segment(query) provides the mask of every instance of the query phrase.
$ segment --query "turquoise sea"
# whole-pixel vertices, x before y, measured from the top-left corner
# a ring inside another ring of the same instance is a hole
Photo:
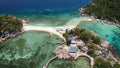
[[[1,0],[0,3],[0,13],[1,15],[6,14],[12,14],[20,18],[22,18],[26,17],[28,20],[29,21],[28,24],[36,26],[60,26],[64,25],[70,20],[76,18],[83,17],[79,14],[78,9],[88,4],[91,0],[49,0],[30,0],[32,1],[26,0],[13,0],[9,2],[6,0]],[[53,51],[56,46],[57,46],[57,42],[59,42],[62,40],[58,38],[58,37],[45,32],[29,31],[31,32],[26,32],[23,34],[15,38],[7,40],[7,41],[2,44],[0,44],[0,46],[2,45],[3,47],[0,47],[0,68],[42,68],[48,60],[54,56]],[[81,28],[85,28],[89,30],[93,30],[95,32],[101,37],[110,42],[117,52],[118,55],[120,55],[120,28],[119,28],[114,25],[109,25],[102,22],[93,21],[91,22],[83,21],[85,22],[82,22],[76,27]],[[49,68],[89,68],[88,64],[88,60],[85,58],[81,58],[75,61],[66,61],[57,59],[50,64]]]
[[[116,25],[109,25],[104,23],[104,22],[93,21],[91,22],[82,22],[76,27],[82,28],[86,28],[86,29],[94,31],[96,33],[102,38],[110,42],[110,43],[115,49],[118,55],[120,55],[120,46],[119,48],[120,44],[120,28],[115,26]]]

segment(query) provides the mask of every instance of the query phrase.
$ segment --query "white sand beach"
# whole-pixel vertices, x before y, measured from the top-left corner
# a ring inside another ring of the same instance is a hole
[[[25,20],[23,20],[23,27],[24,31],[29,31],[33,30],[38,31],[43,31],[47,32],[52,33],[58,36],[62,39],[65,40],[64,36],[63,38],[63,33],[58,32],[57,29],[62,29],[64,33],[66,29],[72,29],[76,27],[80,22],[85,21],[91,21],[92,19],[86,17],[83,17],[79,18],[71,19],[70,22],[69,20],[67,24],[63,26],[53,27],[37,26],[32,26],[28,24],[27,24]]]

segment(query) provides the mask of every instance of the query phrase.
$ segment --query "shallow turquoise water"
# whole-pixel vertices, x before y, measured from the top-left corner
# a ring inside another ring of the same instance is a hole
[[[0,44],[1,47],[1,45],[5,46],[1,48],[0,51],[0,68],[9,68],[7,67],[11,68],[9,67],[14,68],[35,68],[39,67],[37,68],[42,68],[45,63],[52,57],[54,56],[53,51],[55,48],[57,44],[57,42],[58,42],[62,41],[58,38],[56,37],[58,36],[50,35],[49,33],[43,32],[29,31],[31,32],[27,32],[22,35],[19,36],[15,38],[11,39],[7,41],[2,44]]]
[[[58,37],[52,35],[48,40],[47,37],[51,34],[44,32],[39,32],[34,31],[30,32],[26,32],[25,34],[21,35],[16,38],[9,40],[2,44],[0,44],[6,46],[0,49],[0,68],[9,68],[7,67],[15,68],[19,67],[20,68],[42,68],[45,63],[52,57],[55,55],[52,52],[56,46],[56,43],[60,41],[61,40],[56,38]],[[93,30],[95,32],[101,37],[108,41],[115,47],[119,55],[120,53],[120,28],[117,27],[113,25],[109,25],[101,22],[91,21],[93,22],[81,22],[77,27],[81,28],[85,28],[89,30]],[[31,25],[40,26],[60,26],[65,24],[70,20],[76,18],[81,17],[81,15],[75,11],[75,12],[64,13],[58,14],[52,15],[54,14],[46,15],[39,15],[33,14],[28,15],[29,21],[28,23]],[[83,68],[89,68],[87,60],[86,62],[83,58],[76,61],[72,61],[72,62],[60,60],[55,60],[51,65],[50,63],[50,68],[57,68],[61,67],[68,68],[79,68],[79,66]],[[24,17],[24,13],[22,16],[16,15],[19,17]],[[68,66],[69,65],[71,66]]]
[[[50,64],[48,68],[89,68],[89,60],[88,59],[84,57],[81,57],[77,60],[58,60],[60,59],[55,60]]]
[[[45,32],[41,32],[31,31],[30,32],[26,32],[23,34],[15,38],[11,39],[10,39],[6,41],[2,44],[0,44],[0,46],[2,46],[4,47],[1,47],[0,52],[1,52],[0,55],[0,68],[9,68],[7,67],[12,68],[41,68],[46,64],[48,60],[54,56],[56,55],[53,54],[53,50],[56,48],[57,42],[61,42],[61,38],[60,40],[58,37]],[[89,64],[88,60],[84,58],[80,58],[79,60],[68,61],[60,60],[54,60],[50,65],[48,68],[76,68],[80,67],[85,68],[89,68]],[[72,64],[69,66],[67,65]],[[64,65],[64,66],[62,65],[63,63]]]
[[[120,28],[119,28],[114,25],[112,25],[106,24],[102,22],[93,21],[91,22],[82,22],[77,26],[80,28],[85,28],[89,30],[91,30],[95,32],[101,37],[110,42],[115,48],[119,55],[120,55],[120,46],[119,48],[120,44]]]
[[[74,0],[76,1],[68,0],[53,0],[55,1],[47,0],[32,0],[28,2],[28,0],[19,0],[19,2],[16,0],[14,0],[10,2],[5,1],[7,0],[2,0],[0,3],[0,15],[3,14],[12,14],[20,18],[28,17],[28,24],[36,26],[60,26],[64,25],[71,19],[76,18],[81,16],[78,12],[78,8],[79,8],[85,5],[91,1],[89,0]],[[55,49],[56,46],[56,43],[60,41],[61,40],[56,38],[58,37],[52,35],[48,40],[48,36],[51,34],[49,34],[41,32],[37,32],[33,31],[31,32],[27,32],[24,34],[17,37],[13,39],[11,39],[0,45],[4,45],[5,46],[0,49],[0,68],[42,68],[42,67],[50,58],[54,56],[55,55],[51,52]],[[63,64],[67,65],[69,64],[65,61],[57,61],[56,59],[56,62],[65,63]],[[80,58],[79,62],[85,61],[84,65],[89,63],[83,59],[81,60]],[[75,62],[74,60],[74,64],[77,64],[78,62],[79,61]],[[56,64],[60,66],[62,65],[60,64]],[[56,66],[50,66],[52,68]],[[63,66],[66,68],[67,66]],[[72,61],[71,65],[73,63]],[[69,67],[73,67],[71,66],[69,66]],[[7,6],[6,4],[7,3]],[[49,10],[51,11],[48,11]]]
[[[36,26],[60,26],[64,25],[70,20],[74,18],[82,17],[81,16],[78,12],[76,9],[75,11],[65,12],[57,13],[43,14],[35,13],[31,14],[33,13],[27,14],[16,14],[17,17],[22,18],[25,16],[28,20],[28,24]]]
[[[25,34],[21,35],[16,38],[9,40],[2,44],[3,45],[6,47],[2,48],[1,47],[0,53],[1,51],[0,56],[1,62],[0,67],[3,68],[11,66],[9,67],[13,68],[17,68],[15,67],[24,68],[42,68],[48,60],[54,56],[53,51],[55,49],[56,45],[56,43],[60,41],[60,39],[56,39],[57,37],[52,35],[48,40],[47,37],[51,34],[44,32],[39,32],[33,31],[31,32],[26,32]],[[64,25],[70,20],[74,18],[82,17],[77,12],[78,11],[74,11],[74,12],[63,13],[57,14],[44,15],[43,13],[43,15],[31,14],[29,15],[28,13],[27,17],[29,20],[28,24],[36,26],[60,26]],[[87,66],[87,68],[89,67],[88,63],[89,62],[84,60],[86,59],[79,59],[79,60],[75,62],[75,61],[69,63],[65,61],[60,61],[56,60],[55,62],[57,62],[61,63],[61,64],[56,64],[61,67],[61,65],[63,62],[65,64],[64,68],[68,67],[67,65],[66,67],[66,65],[74,63],[74,65],[68,66],[70,67],[68,68],[73,68],[73,66],[81,66],[86,68]],[[24,17],[24,14],[22,15],[17,14],[16,16],[22,18]],[[56,68],[56,65],[54,67],[54,62],[52,67],[51,65],[50,68]],[[84,62],[83,64],[85,65],[80,65],[83,61]]]
[[[100,36],[111,43],[116,49],[116,50],[118,53],[119,55],[120,53],[120,46],[119,48],[120,44],[120,28],[119,28],[114,25],[109,25],[102,22],[93,21],[91,22],[84,22],[80,23],[79,27],[81,27],[79,28],[83,27],[89,30],[93,30],[95,32]],[[81,15],[76,11],[71,12],[61,13],[57,14],[59,13],[54,14],[44,15],[45,14],[38,16],[40,15],[35,15],[29,16],[30,22],[27,22],[31,25],[40,26],[60,26],[65,25],[68,21],[72,19],[81,17]]]

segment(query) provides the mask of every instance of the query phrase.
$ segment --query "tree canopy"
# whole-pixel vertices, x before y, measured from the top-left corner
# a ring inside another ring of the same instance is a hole
[[[82,12],[90,16],[95,16],[100,19],[105,20],[106,20],[120,24],[120,8],[119,10],[120,6],[120,0],[93,0],[92,3],[91,3],[86,6],[84,11]]]
[[[6,32],[10,33],[14,31],[18,32],[21,31],[22,25],[22,21],[19,19],[18,19],[15,17],[11,15],[5,14],[7,15],[0,16],[0,35],[1,35],[5,32]]]
[[[95,61],[94,68],[112,68],[109,62],[105,62],[103,59],[99,58],[98,57]]]
[[[80,28],[77,28],[73,29],[68,32],[66,31],[67,32],[62,35],[66,38],[68,44],[70,41],[67,40],[68,37],[72,35],[76,35],[77,36],[82,40],[87,43],[88,42],[91,40],[93,41],[93,43],[97,44],[101,44],[101,38],[98,36],[94,36],[94,34],[87,30],[83,28],[79,29]]]

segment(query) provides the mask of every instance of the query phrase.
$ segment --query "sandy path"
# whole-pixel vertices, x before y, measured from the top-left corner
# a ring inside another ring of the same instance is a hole
[[[69,21],[68,22],[65,26],[70,26],[74,28],[81,22],[84,21],[91,21],[92,19],[86,17],[82,17],[80,18],[76,18]]]
[[[58,36],[62,39],[64,40],[66,39],[62,36],[64,35],[60,33],[56,30],[59,29],[63,29],[63,31],[64,33],[66,29],[72,29],[76,27],[80,22],[85,21],[91,21],[92,19],[86,17],[83,17],[79,18],[71,19],[70,22],[69,20],[67,24],[63,26],[53,27],[37,26],[32,26],[24,23],[26,22],[23,20],[23,27],[24,31],[29,31],[33,30],[38,31],[43,31],[52,33]]]
[[[33,31],[31,30],[38,31],[43,31],[47,32],[52,33],[58,36],[62,39],[65,40],[65,38],[61,35],[63,34],[61,34],[54,29],[50,27],[45,27],[37,26],[33,26],[27,25],[29,26],[24,26],[24,31]]]

